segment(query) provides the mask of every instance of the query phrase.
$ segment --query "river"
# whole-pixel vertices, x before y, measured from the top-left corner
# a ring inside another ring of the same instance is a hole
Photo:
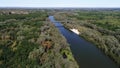
[[[70,45],[70,47],[75,59],[80,67],[81,68],[118,68],[118,66],[107,56],[100,51],[100,49],[99,49],[93,44],[87,41],[78,35],[64,28],[62,24],[61,23],[56,21],[53,16],[49,16],[50,21],[55,24],[55,25],[59,30],[64,37],[65,37],[67,41]]]

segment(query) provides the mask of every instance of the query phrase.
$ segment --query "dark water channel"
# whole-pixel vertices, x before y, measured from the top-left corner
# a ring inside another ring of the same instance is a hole
[[[71,50],[74,56],[74,57],[79,65],[80,65],[80,68],[118,68],[118,66],[108,57],[104,54],[97,48],[96,47],[96,46],[89,42],[84,39],[76,34],[64,28],[61,23],[56,21],[53,16],[49,16],[50,21],[54,23],[57,28],[58,28],[61,33],[67,40],[67,41],[70,45]]]

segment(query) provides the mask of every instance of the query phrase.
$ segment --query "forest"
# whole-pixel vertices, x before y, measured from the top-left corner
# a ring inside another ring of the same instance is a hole
[[[102,53],[106,55],[120,67],[120,17],[120,10],[94,9],[44,9],[0,9],[0,68],[79,68],[80,66],[76,60],[72,50],[71,51],[70,45],[67,40],[62,34],[56,26],[50,21],[49,16],[54,16],[55,20],[60,23],[63,24],[63,27],[68,30],[73,28],[78,30],[80,34],[77,36],[83,38],[87,41],[90,42],[96,46]],[[81,59],[80,57],[77,58]]]
[[[69,44],[67,43],[65,38],[60,34],[58,30],[48,19],[48,12],[43,10],[24,10],[26,9],[21,10],[17,10],[3,9],[5,10],[0,10],[0,68],[68,68],[79,68],[73,56],[69,47]],[[62,42],[59,42],[60,41]],[[67,57],[64,57],[65,56]]]

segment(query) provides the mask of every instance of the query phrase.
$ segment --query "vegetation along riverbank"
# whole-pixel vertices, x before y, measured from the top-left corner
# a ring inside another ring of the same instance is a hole
[[[78,30],[80,33],[78,34],[87,40],[93,43],[107,55],[114,61],[115,61],[117,65],[120,65],[120,19],[119,21],[120,15],[118,14],[120,14],[119,10],[113,10],[115,9],[111,10],[103,9],[104,10],[98,9],[92,9],[94,10],[90,9],[92,10],[84,10],[68,11],[70,12],[66,11],[61,11],[54,13],[54,17],[59,21],[62,22],[62,23],[65,27],[69,29],[73,29],[73,28]]]

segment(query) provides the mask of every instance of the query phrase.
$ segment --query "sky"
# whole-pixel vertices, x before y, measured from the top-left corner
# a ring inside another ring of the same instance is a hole
[[[115,7],[119,8],[120,6],[120,0],[0,0],[0,7],[113,7],[111,8]]]

